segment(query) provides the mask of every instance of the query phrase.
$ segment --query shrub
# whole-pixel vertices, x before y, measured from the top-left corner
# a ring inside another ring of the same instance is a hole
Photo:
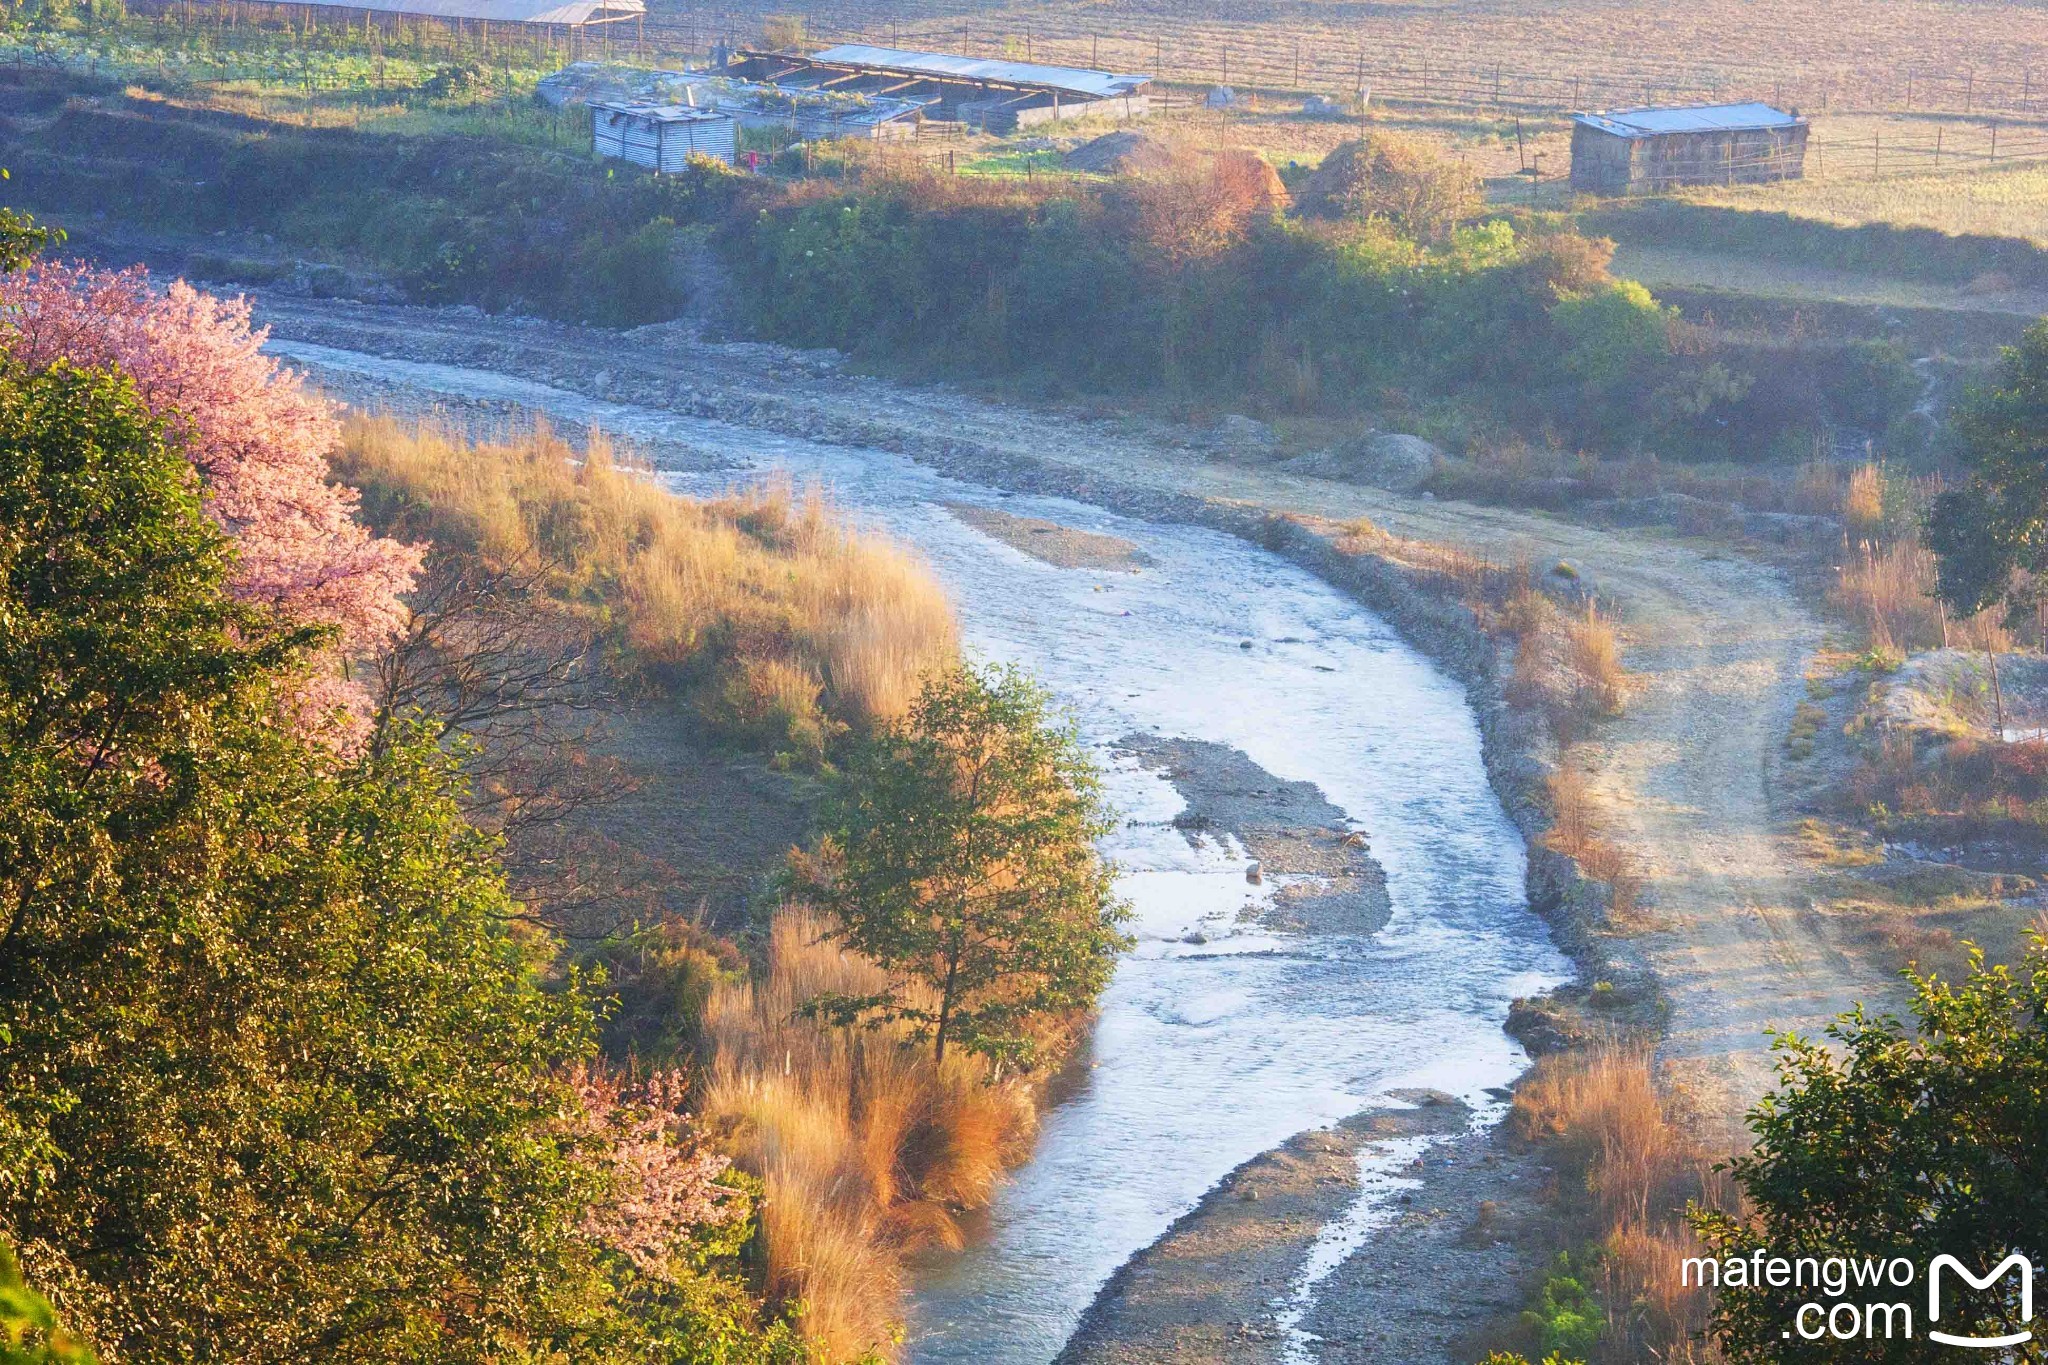
[[[1549,312],[1565,343],[1560,363],[1567,374],[1599,393],[1641,384],[1645,377],[1654,373],[1670,351],[1675,311],[1658,305],[1647,289],[1631,281],[1620,281],[1560,299]]]
[[[1456,226],[1478,214],[1484,203],[1477,176],[1464,166],[1444,157],[1420,139],[1378,130],[1361,139],[1345,142],[1332,149],[1307,180],[1299,200],[1303,215],[1333,219],[1384,219],[1402,234],[1424,242],[1444,242]]]
[[[1913,1024],[1855,1009],[1827,1026],[1825,1041],[1779,1035],[1779,1085],[1748,1116],[1757,1143],[1731,1166],[1754,1209],[1752,1214],[1709,1213],[1697,1220],[1718,1257],[1747,1256],[1754,1247],[1785,1257],[1903,1258],[1922,1268],[1938,1255],[1953,1256],[1981,1276],[2016,1251],[2038,1265],[2048,1254],[2048,1152],[2038,1138],[2048,1125],[2048,941],[2037,940],[2016,967],[1990,967],[1974,952],[1964,978],[1953,983],[1911,973]],[[1722,1290],[1714,1325],[1737,1358],[1796,1362],[1839,1359],[1834,1343],[1804,1341],[1784,1331],[1808,1290],[1761,1283]],[[2025,1326],[2016,1280],[2006,1276],[1979,1290],[1951,1278],[1941,1305],[1941,1330],[1967,1337],[1996,1337]],[[1883,1358],[1919,1358],[1903,1346]]]
[[[884,1021],[903,1024],[943,1062],[950,1043],[995,1061],[1029,1068],[1038,1060],[1039,1036],[1047,1022],[1092,1007],[1127,941],[1117,928],[1128,912],[1115,897],[1112,872],[1094,848],[1112,824],[1100,797],[1099,779],[1070,725],[1051,719],[1045,694],[1014,671],[963,667],[930,678],[903,724],[879,733],[855,748],[821,822],[825,832],[815,853],[791,859],[796,891],[838,920],[835,935],[891,973],[892,985],[862,994],[821,996],[806,1008],[839,1024]]]

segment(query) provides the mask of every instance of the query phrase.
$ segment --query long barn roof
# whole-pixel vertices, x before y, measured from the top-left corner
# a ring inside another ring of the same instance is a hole
[[[807,61],[829,65],[871,68],[886,72],[1054,90],[1094,98],[1109,98],[1133,93],[1151,81],[1151,76],[1113,73],[1105,71],[903,50],[859,44],[842,44],[811,54]]]
[[[636,16],[646,13],[645,0],[302,0],[325,7],[446,19],[475,19],[502,22],[571,25]]]
[[[1721,131],[1745,131],[1792,127],[1806,120],[1758,101],[1727,105],[1676,107],[1655,107],[1576,114],[1575,121],[1620,137],[1641,138],[1670,134]]]

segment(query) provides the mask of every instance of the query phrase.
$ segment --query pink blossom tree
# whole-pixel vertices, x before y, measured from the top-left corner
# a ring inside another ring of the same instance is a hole
[[[357,519],[358,493],[331,481],[327,459],[339,436],[331,404],[305,387],[302,377],[261,353],[268,330],[252,330],[246,301],[215,298],[180,280],[159,291],[141,267],[109,272],[77,263],[40,261],[0,277],[0,348],[34,369],[62,360],[84,367],[115,366],[131,377],[145,406],[172,427],[199,471],[208,512],[234,540],[238,559],[230,589],[243,600],[271,604],[294,619],[334,626],[342,658],[365,658],[392,640],[407,619],[403,601],[422,562],[423,549],[373,535]],[[361,691],[326,680],[307,701],[358,704]]]
[[[660,1069],[638,1084],[629,1084],[604,1069],[585,1068],[570,1077],[582,1110],[579,1127],[600,1153],[611,1177],[609,1197],[587,1208],[581,1228],[587,1236],[627,1257],[643,1273],[666,1279],[672,1274],[670,1262],[700,1232],[727,1226],[747,1216],[749,1204],[740,1190],[717,1182],[730,1165],[729,1158],[704,1149],[692,1133],[682,1106],[687,1087],[681,1071]]]

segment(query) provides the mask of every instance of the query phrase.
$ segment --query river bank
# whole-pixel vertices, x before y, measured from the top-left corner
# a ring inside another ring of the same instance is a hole
[[[1621,611],[1640,691],[1629,711],[1570,755],[1645,877],[1652,929],[1621,941],[1598,932],[1597,906],[1551,858],[1531,857],[1531,897],[1568,945],[1650,972],[1669,1000],[1668,1068],[1701,1099],[1698,1108],[1729,1126],[1765,1080],[1763,1026],[1808,1027],[1854,998],[1877,998],[1882,977],[1844,954],[1805,902],[1775,788],[1776,755],[1818,627],[1775,576],[1747,561],[1648,534],[1594,530],[1531,515],[1426,501],[1307,478],[1199,449],[1185,432],[1007,408],[939,390],[904,391],[840,372],[831,359],[741,345],[703,345],[676,329],[614,336],[475,317],[284,301],[265,311],[282,335],[440,363],[482,365],[599,396],[648,403],[802,437],[898,451],[934,468],[1021,491],[1061,493],[1151,520],[1215,526],[1294,559],[1378,611],[1464,685],[1484,736],[1488,773],[1525,838],[1541,831],[1544,742],[1505,704],[1498,655],[1457,605],[1418,590],[1387,563],[1338,553],[1321,517],[1366,516],[1399,535],[1476,546],[1500,561],[1567,559]],[[1384,1286],[1336,1275],[1324,1300],[1325,1315],[1352,1322],[1386,1321],[1404,1310]],[[1394,1255],[1406,1234],[1398,1228],[1373,1244]]]

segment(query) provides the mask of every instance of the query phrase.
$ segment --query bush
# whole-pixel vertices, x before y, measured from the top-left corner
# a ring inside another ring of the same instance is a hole
[[[1825,1041],[1779,1035],[1779,1086],[1749,1116],[1756,1144],[1731,1167],[1754,1210],[1748,1215],[1706,1214],[1697,1219],[1717,1257],[1748,1256],[1756,1247],[1784,1257],[1904,1258],[1924,1270],[1937,1255],[1953,1256],[1981,1276],[2015,1252],[2037,1265],[2048,1259],[2048,1152],[2039,1139],[2048,1128],[2048,942],[2037,939],[2017,967],[1988,967],[1976,952],[1963,979],[1953,983],[1911,973],[1913,1024],[1856,1010],[1828,1025]],[[1830,1361],[1840,1358],[1836,1343],[1803,1341],[1785,1330],[1809,1290],[1770,1283],[1723,1288],[1714,1323],[1731,1355],[1741,1360]],[[1953,1278],[1941,1304],[1942,1330],[1967,1337],[1999,1336],[2026,1326],[2015,1279],[2005,1277],[1978,1291]],[[1901,1342],[1881,1355],[1886,1360],[1923,1359]]]
[[[1445,241],[1456,226],[1476,215],[1485,205],[1477,176],[1464,166],[1442,156],[1423,140],[1378,130],[1364,138],[1338,144],[1309,177],[1299,197],[1298,209],[1306,216],[1333,219],[1383,219],[1404,235],[1428,243]]]

